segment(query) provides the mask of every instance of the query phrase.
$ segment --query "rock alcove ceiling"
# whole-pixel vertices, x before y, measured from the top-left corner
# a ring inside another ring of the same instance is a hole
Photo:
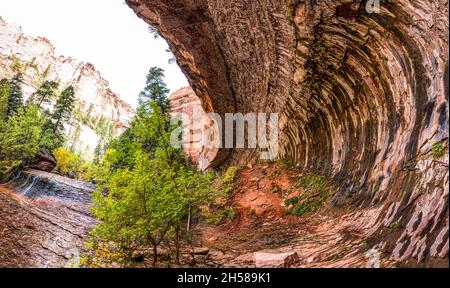
[[[350,202],[354,210],[367,211],[376,209],[371,226],[373,235],[386,236],[379,243],[390,255],[392,260],[419,263],[430,263],[448,258],[448,68],[448,1],[413,0],[381,1],[380,13],[367,13],[365,1],[261,0],[255,1],[233,0],[126,0],[127,4],[145,21],[158,29],[161,36],[166,39],[180,66],[200,100],[205,111],[213,111],[220,114],[238,112],[276,112],[281,114],[280,157],[291,159],[300,167],[333,177],[342,187],[333,199],[338,206]],[[218,167],[249,163],[256,160],[258,154],[251,150],[231,150],[222,149],[211,165]],[[400,228],[395,234],[385,228],[395,222]],[[436,153],[436,146],[441,148],[445,153]]]

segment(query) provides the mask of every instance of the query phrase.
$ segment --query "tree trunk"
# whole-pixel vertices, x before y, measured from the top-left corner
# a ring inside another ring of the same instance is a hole
[[[190,230],[191,214],[191,206],[189,205],[188,219],[187,222],[187,232],[191,231]]]
[[[157,244],[155,243],[153,243],[153,268],[156,268],[157,260],[158,257],[157,252]]]
[[[59,118],[56,123],[54,127],[53,128],[53,134],[56,133],[57,130],[61,119]]]
[[[176,252],[175,259],[175,263],[178,265],[180,265],[180,227],[179,223],[176,227],[176,231],[175,246]]]

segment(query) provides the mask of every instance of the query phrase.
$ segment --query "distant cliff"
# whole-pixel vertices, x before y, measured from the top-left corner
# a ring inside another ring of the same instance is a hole
[[[77,99],[72,119],[66,130],[68,141],[66,145],[76,151],[86,158],[92,158],[98,145],[103,143],[114,136],[120,135],[126,128],[134,112],[131,106],[123,100],[109,88],[109,83],[100,74],[92,64],[83,62],[67,57],[55,55],[55,49],[48,39],[40,37],[28,37],[24,35],[22,29],[18,26],[6,23],[0,16],[0,78],[10,78],[15,74],[17,69],[22,69],[24,73],[23,90],[26,98],[31,95],[44,80],[60,80],[60,90],[69,84],[74,85]]]

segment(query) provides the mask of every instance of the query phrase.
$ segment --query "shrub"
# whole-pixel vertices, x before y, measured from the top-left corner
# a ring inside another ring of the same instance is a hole
[[[226,213],[225,209],[218,209],[214,211],[210,210],[203,209],[201,212],[201,214],[204,218],[207,224],[215,225],[219,225],[223,220],[226,215]]]
[[[433,157],[437,158],[441,157],[444,153],[444,145],[443,141],[439,141],[435,143],[434,143],[431,148],[432,153]]]
[[[238,215],[236,211],[232,209],[229,209],[228,212],[228,218],[232,220],[235,220],[236,219]]]
[[[54,150],[53,149],[53,153],[57,161],[57,166],[55,167],[55,171],[59,174],[63,175],[67,175],[70,171],[77,172],[80,170],[79,168],[81,164],[81,160],[80,156],[74,154],[67,149],[63,147],[61,147]]]
[[[286,206],[295,205],[299,202],[299,197],[297,196],[295,196],[291,198],[285,200],[284,202]]]
[[[388,225],[389,230],[390,229],[395,229],[399,227],[399,223],[396,221],[393,222]]]
[[[314,212],[332,195],[332,191],[330,187],[330,184],[327,179],[323,176],[318,175],[314,174],[306,174],[308,175],[301,176],[296,184],[296,188],[303,190],[300,196],[295,196],[285,201],[286,206],[290,206],[286,213],[289,215],[298,216],[302,216],[307,213]]]
[[[205,219],[208,224],[218,225],[227,217],[233,220],[237,217],[237,213],[233,210],[227,209],[227,202],[231,192],[235,189],[235,178],[238,171],[238,167],[229,167],[221,176],[216,178],[213,182],[213,186],[208,196],[204,202],[204,207],[202,207],[201,212],[202,215]]]

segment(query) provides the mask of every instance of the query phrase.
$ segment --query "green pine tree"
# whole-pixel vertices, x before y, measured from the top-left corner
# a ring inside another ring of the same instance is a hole
[[[156,67],[152,67],[149,71],[147,76],[145,89],[140,93],[139,98],[139,103],[141,106],[147,103],[151,100],[155,101],[160,108],[163,114],[166,114],[169,110],[169,103],[168,96],[169,90],[166,85],[164,81],[164,70],[160,68]]]
[[[0,80],[0,121],[6,121],[8,109],[8,102],[10,90],[10,84],[8,80],[7,79],[4,79]]]
[[[55,105],[53,113],[51,117],[52,119],[51,123],[52,127],[52,132],[54,133],[58,132],[62,132],[64,127],[63,128],[64,123],[68,121],[74,108],[75,98],[74,90],[73,86],[69,86],[62,92]]]
[[[27,159],[32,157],[38,152],[39,146],[39,140],[41,135],[44,119],[36,105],[18,109],[17,113],[9,117],[6,122],[0,122],[0,179],[7,179],[16,168],[21,166]]]
[[[43,105],[51,103],[51,99],[59,85],[56,81],[45,81],[39,88],[31,97],[29,102],[32,104],[36,104],[40,109]]]
[[[7,115],[9,116],[17,114],[18,110],[22,107],[23,107],[23,94],[21,86],[22,82],[22,74],[19,73],[14,76],[10,82],[10,88],[9,93],[8,104]]]

